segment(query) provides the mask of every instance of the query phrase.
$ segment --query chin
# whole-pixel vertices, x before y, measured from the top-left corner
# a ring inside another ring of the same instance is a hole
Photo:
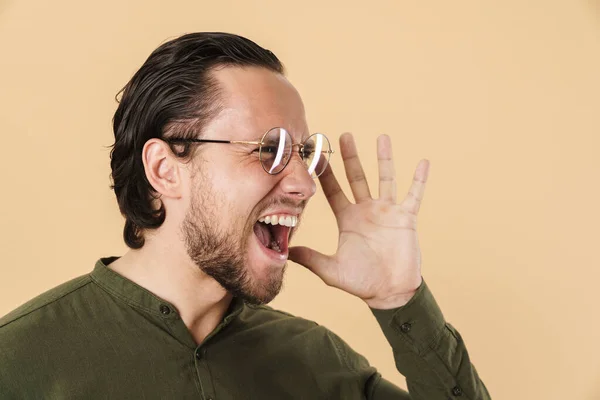
[[[269,254],[260,243],[253,233],[248,240],[247,255],[245,264],[247,271],[247,278],[244,290],[244,296],[247,302],[254,304],[266,304],[273,300],[280,292],[283,286],[284,277],[287,266],[287,256],[284,258],[275,254]]]
[[[248,297],[253,299],[255,304],[265,304],[270,302],[279,294],[282,289],[287,262],[282,266],[278,265],[265,265],[263,261],[262,265],[255,265],[250,266],[250,285]]]

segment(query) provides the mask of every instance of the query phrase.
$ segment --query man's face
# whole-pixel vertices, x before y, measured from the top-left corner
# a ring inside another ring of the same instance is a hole
[[[284,217],[288,221],[298,219],[308,200],[316,192],[316,185],[296,151],[283,172],[276,175],[268,175],[261,166],[256,145],[238,144],[203,144],[192,166],[188,209],[181,230],[189,256],[204,272],[211,276],[232,294],[255,304],[269,303],[281,290],[284,272],[287,264],[288,240],[295,229],[282,225],[265,224],[257,221],[267,216]],[[224,109],[206,128],[203,138],[226,140],[258,141],[267,130],[274,127],[283,127],[291,134],[294,143],[300,143],[309,136],[303,104],[296,90],[283,76],[262,68],[248,68],[226,67],[213,72],[221,85]]]

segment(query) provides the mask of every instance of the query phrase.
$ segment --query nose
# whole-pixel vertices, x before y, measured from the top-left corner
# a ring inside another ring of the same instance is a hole
[[[284,175],[280,182],[282,188],[286,193],[303,200],[307,200],[316,193],[316,183],[309,173],[305,163],[297,152],[293,152],[292,156],[284,170],[280,173]]]

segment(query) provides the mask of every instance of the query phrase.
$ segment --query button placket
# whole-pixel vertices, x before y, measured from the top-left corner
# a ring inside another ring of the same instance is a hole
[[[201,359],[206,358],[207,351],[206,347],[200,347],[196,349],[195,354],[196,359],[200,360]]]
[[[211,375],[207,358],[207,347],[197,347],[194,352],[194,357],[196,358],[195,365],[196,372],[197,378],[200,382],[202,389],[202,394],[206,400],[210,399],[214,399],[214,389]]]

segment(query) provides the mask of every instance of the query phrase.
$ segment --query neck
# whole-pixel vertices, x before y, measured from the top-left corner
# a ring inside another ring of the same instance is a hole
[[[157,296],[173,304],[177,309],[183,321],[198,344],[202,342],[206,336],[211,333],[222,320],[233,298],[220,284],[200,270],[189,258],[181,244],[170,244],[155,237],[154,240],[148,240],[141,249],[128,251],[121,257],[110,264],[109,268],[153,293]],[[163,243],[157,247],[156,243]]]

